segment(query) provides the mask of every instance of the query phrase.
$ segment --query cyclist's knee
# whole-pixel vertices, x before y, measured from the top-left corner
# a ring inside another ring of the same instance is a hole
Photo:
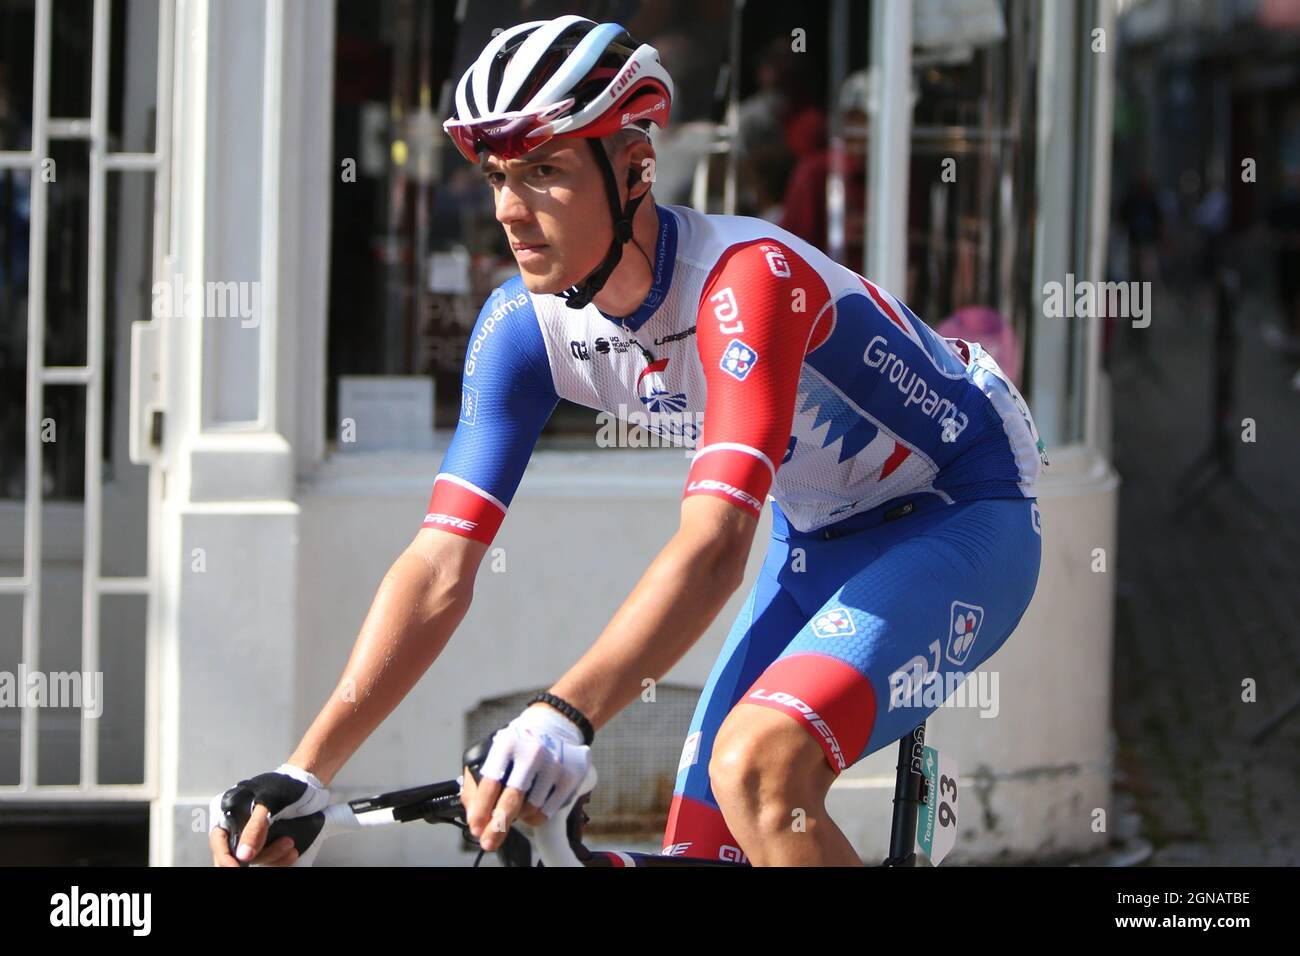
[[[715,798],[729,818],[734,812],[754,817],[770,813],[786,823],[786,806],[803,805],[820,801],[834,779],[821,748],[799,724],[784,714],[755,706],[738,706],[725,719],[716,736],[709,765],[710,784]]]

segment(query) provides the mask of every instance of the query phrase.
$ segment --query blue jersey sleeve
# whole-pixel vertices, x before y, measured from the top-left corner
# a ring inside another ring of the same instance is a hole
[[[494,536],[513,497],[541,431],[558,402],[545,346],[529,294],[520,277],[515,276],[492,292],[480,312],[469,340],[464,363],[460,416],[454,435],[435,480],[432,495],[422,526],[438,528],[489,543]]]

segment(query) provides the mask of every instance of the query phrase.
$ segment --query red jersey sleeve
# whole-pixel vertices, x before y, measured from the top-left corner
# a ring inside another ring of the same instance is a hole
[[[757,517],[787,449],[793,420],[798,381],[814,324],[829,304],[830,294],[818,272],[787,245],[775,239],[760,239],[730,247],[719,260],[704,285],[697,318],[697,343],[707,385],[703,430],[683,495],[706,494],[722,497]]]

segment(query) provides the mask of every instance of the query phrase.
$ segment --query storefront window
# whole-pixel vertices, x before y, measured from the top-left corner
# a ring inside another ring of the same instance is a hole
[[[908,267],[905,297],[914,310],[944,334],[980,341],[1012,378],[1023,385],[1024,345],[1031,328],[1030,314],[1035,305],[1031,284],[1034,190],[1035,68],[1038,12],[1034,4],[918,0],[914,22],[913,74],[915,90],[908,211]]]
[[[1080,169],[1040,170],[1039,51],[1045,13],[1040,5],[998,0],[913,0],[910,176],[902,196],[867,196],[877,96],[871,58],[871,4],[831,0],[793,8],[780,0],[581,3],[466,3],[460,22],[455,1],[382,0],[366,7],[338,4],[335,147],[338,157],[356,157],[356,181],[339,180],[334,193],[326,436],[337,436],[339,381],[349,375],[430,376],[435,383],[435,428],[450,429],[458,418],[461,368],[470,330],[488,293],[517,270],[481,179],[454,151],[441,131],[455,83],[496,27],[571,13],[623,23],[639,41],[655,44],[675,81],[676,97],[671,125],[656,136],[656,202],[769,219],[865,275],[872,203],[906,202],[908,268],[899,295],[940,333],[980,341],[1026,393],[1032,383],[1036,335],[1064,335],[1051,349],[1054,396],[1044,409],[1049,444],[1078,435],[1082,412],[1084,329],[1045,330],[1037,318],[1042,194],[1057,181],[1070,197],[1059,211],[1073,264],[1086,249],[1088,123],[1058,132]],[[543,443],[590,445],[597,428],[592,411],[562,402],[543,435]],[[1074,64],[1056,74],[1075,99],[1094,81]],[[1088,19],[1089,2],[1068,19]],[[1074,110],[1087,121],[1085,101]]]
[[[343,178],[334,186],[326,437],[337,438],[339,380],[348,375],[414,375],[434,378],[435,428],[452,428],[459,415],[461,369],[470,331],[490,291],[518,271],[480,174],[457,154],[440,127],[450,111],[455,84],[496,28],[570,13],[623,24],[637,41],[654,44],[674,79],[675,97],[670,126],[656,137],[656,201],[662,204],[689,202],[697,166],[709,154],[725,104],[725,71],[732,6],[727,0],[663,2],[584,2],[418,3],[413,0],[382,0],[374,4],[338,4],[335,122],[335,155],[356,158],[356,181]],[[543,442],[591,444],[597,427],[592,411],[562,402],[544,431]]]
[[[769,0],[743,6],[737,134],[734,145],[739,190],[735,213],[768,219],[860,272],[864,261],[867,118],[867,63],[870,47],[870,5],[836,0],[795,7]]]

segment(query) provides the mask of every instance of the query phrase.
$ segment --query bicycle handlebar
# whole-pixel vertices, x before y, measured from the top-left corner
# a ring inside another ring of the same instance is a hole
[[[266,846],[285,836],[291,836],[305,866],[316,855],[307,851],[340,832],[421,820],[431,823],[453,823],[467,830],[460,798],[462,782],[458,779],[334,803],[322,811],[302,817],[275,820],[267,832]],[[577,853],[581,846],[569,825],[570,816],[577,803],[594,788],[597,778],[596,768],[591,767],[572,798],[541,824],[531,825],[518,822],[515,827],[525,832],[518,836],[536,851],[543,865],[549,867],[576,867],[585,865]],[[466,749],[463,762],[477,780],[491,741],[490,736]],[[232,855],[249,818],[247,812],[228,813],[225,821]],[[531,855],[509,835],[497,852],[502,858],[529,860]]]

